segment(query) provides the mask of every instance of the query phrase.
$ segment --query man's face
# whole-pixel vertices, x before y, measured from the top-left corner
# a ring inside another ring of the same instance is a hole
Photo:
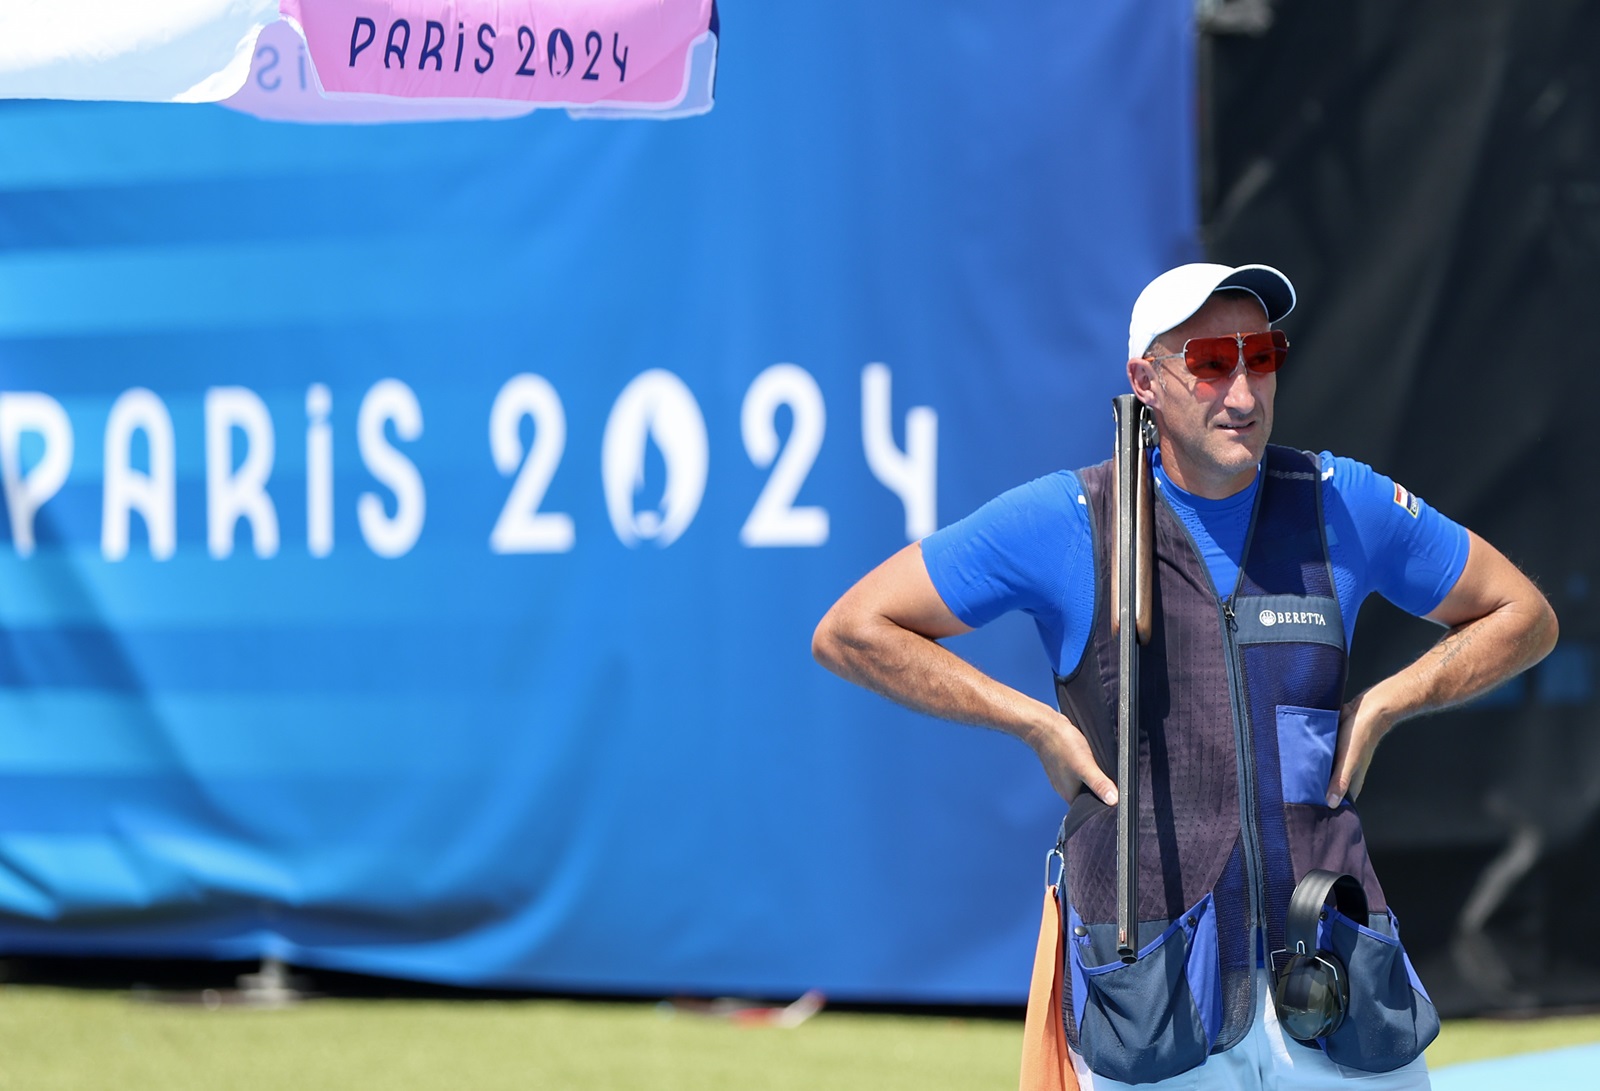
[[[1161,441],[1164,468],[1179,486],[1204,497],[1223,498],[1247,486],[1265,451],[1272,424],[1276,374],[1257,375],[1238,365],[1228,377],[1211,383],[1195,379],[1179,355],[1163,359],[1130,361],[1130,376],[1136,394],[1154,410]],[[1256,297],[1241,291],[1225,291],[1212,295],[1194,316],[1157,339],[1146,355],[1181,354],[1186,340],[1269,330],[1266,314]]]

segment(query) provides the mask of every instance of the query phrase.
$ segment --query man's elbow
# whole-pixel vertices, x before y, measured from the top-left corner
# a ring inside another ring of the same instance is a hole
[[[817,625],[812,637],[811,649],[814,659],[821,665],[836,674],[843,674],[847,642],[843,634],[843,621],[837,606],[827,612]]]
[[[1532,635],[1536,653],[1536,662],[1543,659],[1555,646],[1559,637],[1559,621],[1553,608],[1542,594],[1539,594],[1536,606],[1536,615]]]
[[[846,601],[834,605],[821,620],[813,633],[811,651],[818,663],[840,677],[853,681],[857,680],[861,661],[875,654],[875,645],[872,639],[872,621],[870,616],[850,607]]]
[[[831,630],[831,613],[822,618],[814,630],[811,641],[811,654],[819,664],[831,670],[833,669],[834,643],[835,638]]]

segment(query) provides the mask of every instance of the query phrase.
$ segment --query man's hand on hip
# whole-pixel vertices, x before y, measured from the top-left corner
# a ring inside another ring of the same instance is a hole
[[[1326,801],[1329,808],[1336,808],[1346,796],[1354,800],[1361,791],[1377,745],[1393,725],[1393,719],[1379,707],[1379,702],[1371,698],[1373,690],[1368,689],[1345,703],[1340,712],[1339,725]]]
[[[1116,805],[1118,798],[1116,785],[1097,764],[1086,738],[1076,726],[1063,716],[1056,716],[1056,722],[1038,733],[1037,738],[1026,739],[1035,751],[1055,790],[1070,804],[1085,786],[1108,805]]]
[[[1337,806],[1347,793],[1352,799],[1360,792],[1377,743],[1396,724],[1409,717],[1459,704],[1482,694],[1541,660],[1557,642],[1557,618],[1542,594],[1506,557],[1476,534],[1469,532],[1469,556],[1453,588],[1427,618],[1450,628],[1443,638],[1413,663],[1349,701],[1342,710],[1328,797],[1329,806]]]

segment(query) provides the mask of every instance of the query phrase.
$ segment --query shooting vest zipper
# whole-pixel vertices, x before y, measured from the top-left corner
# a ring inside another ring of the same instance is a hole
[[[1217,603],[1225,645],[1225,664],[1228,680],[1236,753],[1236,767],[1239,784],[1241,838],[1250,906],[1249,960],[1258,965],[1266,933],[1264,873],[1258,815],[1255,757],[1246,716],[1247,706],[1236,634],[1237,626],[1233,603],[1242,586],[1265,486],[1264,463],[1258,467],[1257,493],[1252,502],[1252,509],[1234,587],[1227,598],[1222,597],[1191,531],[1173,509],[1160,488],[1156,489],[1188,541]],[[1247,974],[1251,1012],[1246,1028],[1254,1021],[1256,973]]]
[[[1251,906],[1250,960],[1257,961],[1261,958],[1264,937],[1266,933],[1264,875],[1258,813],[1255,755],[1245,718],[1246,703],[1238,645],[1236,641],[1237,623],[1232,603],[1238,592],[1238,586],[1221,605],[1226,646],[1226,665],[1229,682],[1240,780],[1241,829]],[[1252,972],[1250,976],[1253,1012],[1255,976]]]

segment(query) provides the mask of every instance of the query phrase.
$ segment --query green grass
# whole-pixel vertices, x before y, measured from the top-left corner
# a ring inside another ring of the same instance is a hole
[[[1539,1051],[1600,1042],[1600,1015],[1574,1015],[1525,1018],[1453,1020],[1445,1022],[1439,1038],[1428,1051],[1428,1064],[1434,1068],[1519,1053]]]
[[[922,1091],[1014,1087],[1021,1026],[1014,1022],[825,1012],[796,1030],[744,1027],[686,1015],[665,1016],[649,1005],[533,1000],[521,1001],[317,1000],[286,1011],[208,1010],[132,1001],[125,993],[10,985],[0,989],[0,1089],[38,1091],[148,1087],[168,1091],[271,1088],[292,1091],[437,1091],[441,1089],[595,1089],[599,1091],[835,1088]],[[1482,1057],[1600,1040],[1600,1016],[1509,1022],[1450,1022],[1428,1056],[1435,1067]]]
[[[649,1005],[546,1001],[386,1001],[323,999],[282,1011],[186,1008],[131,1002],[125,994],[10,986],[0,991],[0,1088],[33,1091],[148,1086],[167,1091],[268,1088],[296,1091],[437,1091],[441,1088],[658,1090],[813,1089],[819,1086],[922,1090],[1014,1085],[1019,1025],[1003,1022],[824,1013],[796,1030],[744,1027],[688,1015],[665,1016]]]

